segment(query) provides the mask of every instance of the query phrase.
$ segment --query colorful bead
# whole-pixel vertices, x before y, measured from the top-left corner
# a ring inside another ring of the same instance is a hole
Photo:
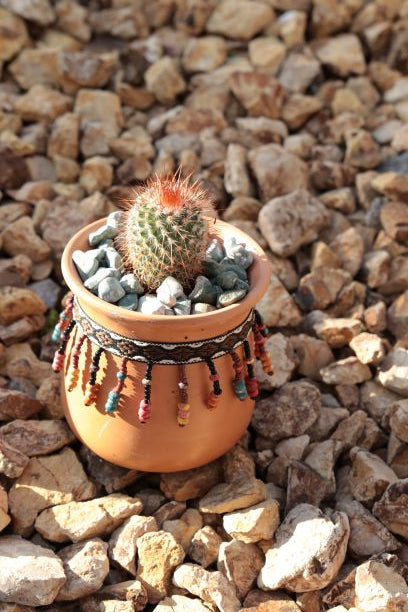
[[[245,380],[245,382],[248,394],[251,399],[255,399],[258,395],[259,394],[259,390],[258,383],[256,379],[249,376],[247,376]]]
[[[210,411],[211,410],[215,409],[218,405],[220,401],[220,394],[217,394],[212,391],[209,395],[207,402],[207,407]]]
[[[107,401],[105,405],[105,412],[109,413],[113,412],[117,409],[119,400],[120,398],[120,394],[116,391],[110,391],[108,395],[108,397]]]
[[[85,393],[84,402],[86,406],[90,406],[96,402],[101,385],[98,383],[93,384],[87,383],[86,390],[85,388]]]
[[[67,301],[66,305],[64,309],[59,316],[59,320],[54,329],[51,336],[51,340],[54,342],[58,342],[61,338],[61,334],[65,331],[68,325],[72,315],[74,296],[71,296]]]
[[[231,351],[231,357],[233,362],[233,366],[235,373],[235,377],[233,381],[233,386],[235,394],[241,401],[245,400],[248,396],[246,386],[243,377],[243,366],[242,361],[236,351]]]
[[[179,381],[178,385],[179,389],[179,400],[177,414],[177,421],[179,426],[183,427],[187,425],[189,421],[190,411],[190,405],[188,401],[188,383],[184,364],[179,364]]]
[[[144,399],[142,399],[139,405],[138,417],[140,422],[144,424],[148,421],[151,415],[151,406],[149,402],[148,402]]]
[[[69,374],[68,381],[68,392],[72,392],[75,388],[77,385],[79,378],[79,368],[75,368],[71,367]]]
[[[189,419],[190,405],[186,403],[180,403],[179,402],[178,407],[177,419],[179,426],[184,426],[188,424]]]
[[[64,363],[65,359],[65,353],[62,353],[56,352],[52,363],[52,368],[55,373],[60,373],[63,368]]]
[[[245,357],[245,361],[247,369],[247,375],[245,379],[245,382],[248,394],[251,399],[257,398],[259,393],[259,389],[257,381],[255,377],[254,365],[255,361],[251,353],[251,346],[248,339],[244,341],[243,345]]]
[[[246,387],[245,382],[242,378],[238,380],[234,380],[233,383],[234,390],[237,397],[242,401],[246,399],[248,395]]]

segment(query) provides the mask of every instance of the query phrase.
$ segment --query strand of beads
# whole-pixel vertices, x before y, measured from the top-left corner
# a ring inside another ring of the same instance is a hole
[[[261,361],[262,367],[265,373],[269,375],[272,375],[274,371],[273,369],[271,356],[269,352],[265,349],[266,338],[268,333],[268,329],[264,324],[261,316],[258,311],[255,310],[255,323],[253,328],[255,343],[255,354],[257,358]]]
[[[212,410],[218,406],[222,392],[219,381],[219,376],[216,369],[214,362],[210,359],[206,362],[210,372],[210,377],[209,377],[213,384],[213,389],[210,393],[208,397],[207,404],[207,409]]]
[[[245,340],[243,344],[245,357],[245,361],[247,370],[247,375],[245,379],[245,382],[248,394],[251,399],[255,399],[259,393],[259,389],[257,381],[255,375],[254,366],[255,360],[251,353],[251,349],[249,341]]]
[[[153,363],[149,362],[146,370],[145,377],[142,381],[144,388],[144,397],[141,401],[139,407],[138,415],[139,421],[143,424],[149,420],[151,416],[151,402],[150,404],[151,396],[151,379],[152,373]]]
[[[62,335],[62,340],[60,345],[58,349],[55,353],[52,365],[53,372],[59,373],[63,369],[65,358],[66,345],[67,345],[70,334],[76,323],[73,319],[68,324],[64,331]]]
[[[185,367],[182,363],[179,367],[179,381],[178,385],[179,389],[179,399],[177,416],[177,420],[180,427],[186,426],[188,424],[190,412],[190,405],[188,402],[188,383],[185,370]]]
[[[233,367],[235,372],[235,377],[233,380],[233,385],[235,394],[241,401],[245,400],[248,396],[243,374],[244,369],[243,364],[241,359],[236,351],[230,352],[233,363]]]
[[[86,338],[86,335],[81,335],[75,345],[73,349],[72,358],[72,362],[70,366],[69,374],[68,379],[68,391],[71,392],[76,388],[79,378],[79,359],[82,346]]]
[[[96,379],[99,368],[100,359],[104,349],[100,347],[94,354],[90,368],[90,377],[85,390],[85,395],[84,402],[86,406],[89,406],[96,402],[101,385],[101,384],[96,382]]]
[[[67,301],[65,307],[59,316],[59,321],[55,326],[51,336],[51,342],[58,342],[60,339],[62,334],[67,327],[72,317],[73,304],[74,300],[73,294]]]
[[[105,405],[105,412],[111,413],[117,410],[120,398],[120,395],[123,389],[124,383],[127,376],[127,358],[123,357],[121,361],[121,365],[119,370],[116,375],[118,380],[117,384],[115,388],[109,392],[106,404]]]

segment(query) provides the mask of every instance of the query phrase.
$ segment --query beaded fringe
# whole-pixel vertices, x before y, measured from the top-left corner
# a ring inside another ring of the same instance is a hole
[[[243,401],[249,397],[253,399],[258,397],[259,389],[255,374],[254,364],[255,360],[248,337],[240,343],[243,348],[243,360],[235,349],[230,352],[234,374],[232,384],[236,397]],[[66,347],[71,333],[76,323],[72,317],[73,297],[68,300],[51,337],[55,341],[61,340],[60,345],[55,354],[52,367],[55,372],[60,372],[64,365]],[[255,356],[261,363],[263,370],[269,375],[273,374],[271,357],[265,346],[268,329],[263,323],[261,315],[255,309],[253,327]],[[178,367],[178,376],[179,400],[177,408],[177,421],[180,427],[188,425],[190,414],[190,406],[188,394],[188,384],[185,365],[181,364]],[[93,355],[89,375],[89,379],[86,385],[84,401],[86,407],[94,404],[97,400],[101,384],[97,379],[101,356],[105,349],[98,347]],[[118,409],[121,395],[127,376],[127,367],[128,359],[123,357],[117,375],[117,384],[108,394],[105,406],[105,413],[113,413]],[[140,402],[138,412],[139,423],[145,423],[151,418],[151,395],[153,362],[149,361],[146,368],[145,376],[142,381],[144,389],[143,398]],[[72,348],[72,361],[69,368],[67,377],[68,391],[72,391],[76,388],[79,378],[79,361],[83,345],[88,336],[81,333]],[[207,399],[207,408],[212,411],[218,406],[222,392],[219,375],[213,358],[208,358],[206,362],[212,387]]]

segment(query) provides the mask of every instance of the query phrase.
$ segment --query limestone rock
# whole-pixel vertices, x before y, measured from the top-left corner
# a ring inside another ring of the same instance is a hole
[[[305,334],[290,337],[290,343],[297,357],[298,365],[297,371],[302,375],[313,380],[320,380],[320,370],[334,361],[334,356],[327,342],[326,341],[314,338]]]
[[[269,286],[266,292],[259,302],[257,307],[261,314],[266,325],[276,327],[293,327],[299,324],[301,317],[301,313],[294,300],[276,275],[272,274]]]
[[[326,318],[315,324],[313,329],[318,337],[324,340],[333,348],[339,348],[348,344],[357,336],[362,334],[364,328],[362,324],[359,320],[351,318]]]
[[[0,35],[0,61],[8,60],[15,56],[28,41],[28,35],[25,22],[16,15],[3,8],[0,8],[0,21],[2,24],[2,32]]]
[[[31,459],[23,473],[15,482],[10,490],[9,495],[10,510],[14,520],[14,529],[16,533],[27,535],[32,527],[38,514],[44,509],[54,505],[89,499],[95,495],[97,489],[88,479],[75,453],[69,447],[59,453],[51,456]]]
[[[289,221],[284,214],[281,219],[275,209],[279,206],[284,206],[287,202],[294,210],[294,214],[313,200],[306,191],[308,184],[307,166],[304,162],[278,145],[268,144],[254,148],[248,152],[248,161],[257,181],[264,202],[288,194],[288,198],[274,204],[272,208],[281,224]],[[312,224],[318,223],[323,215],[324,206],[319,216],[313,203],[309,212],[312,216]],[[294,198],[292,192],[296,190],[303,190]],[[302,201],[297,207],[296,203],[298,198]],[[260,222],[266,217],[261,216]]]
[[[203,523],[201,515],[195,508],[188,508],[181,516],[179,519],[169,520],[163,522],[162,527],[163,530],[172,534],[177,542],[181,545],[186,552],[188,551],[192,538],[197,531],[202,527]]]
[[[204,72],[213,70],[224,63],[227,52],[227,45],[223,38],[215,36],[205,36],[207,37],[191,38],[188,42],[184,51],[182,61],[184,69],[189,72]]]
[[[266,552],[266,562],[259,575],[258,582],[259,588],[276,589],[282,587],[295,592],[302,592],[315,590],[327,586],[337,574],[345,557],[349,533],[349,523],[346,515],[341,512],[334,512],[331,516],[308,504],[300,504],[289,512],[276,533],[276,544]]]
[[[156,521],[153,517],[138,516],[130,516],[126,521],[112,533],[109,542],[109,555],[112,561],[135,576],[136,574],[136,564],[137,542],[139,537],[145,533],[159,530]]]
[[[380,212],[380,217],[381,223],[385,231],[391,238],[400,242],[405,242],[408,238],[408,225],[407,221],[408,205],[402,202],[398,202],[390,201],[382,206]]]
[[[3,249],[11,256],[22,254],[26,255],[30,258],[32,262],[37,263],[41,262],[48,258],[50,254],[50,248],[37,234],[34,227],[32,219],[27,216],[22,216],[7,227],[2,234],[3,238]]]
[[[406,291],[397,298],[391,305],[388,310],[387,317],[387,328],[398,338],[402,337],[408,333],[408,291]]]
[[[320,229],[327,223],[328,219],[325,207],[305,190],[298,190],[288,195],[273,199],[262,208],[259,215],[259,223],[261,230],[273,252],[284,257],[294,254],[301,246],[310,242],[315,239]]]
[[[106,612],[122,612],[125,608],[117,608],[105,605],[110,601],[113,604],[130,604],[131,609],[127,608],[124,610],[131,612],[144,610],[147,604],[147,596],[146,589],[139,580],[130,580],[104,586],[94,597],[98,600],[102,598],[101,606],[103,604],[102,610]]]
[[[376,610],[382,610],[386,611],[399,610],[403,612],[408,609],[408,586],[403,576],[393,569],[393,568],[373,559],[357,567],[355,579],[356,600],[355,602],[359,609],[366,610],[369,612]]]
[[[384,341],[378,336],[364,332],[353,338],[350,342],[350,346],[355,352],[357,357],[361,363],[378,365],[377,364],[382,360],[385,355]]]
[[[221,514],[239,509],[248,507],[266,499],[266,488],[264,483],[260,480],[251,478],[235,481],[231,483],[221,483],[212,488],[199,502],[199,508],[201,512],[207,512]]]
[[[15,104],[15,111],[26,121],[42,121],[49,122],[64,113],[71,110],[72,104],[70,97],[44,86],[40,84],[36,84],[25,94],[19,97]]]
[[[29,460],[27,456],[0,438],[0,473],[10,478],[16,478],[20,476],[26,467]]]
[[[71,443],[75,438],[65,421],[51,420],[26,420],[16,419],[0,427],[0,439],[13,447],[20,452],[30,457],[50,454]]]
[[[327,384],[356,384],[361,383],[370,379],[372,375],[368,366],[362,363],[355,357],[349,357],[332,363],[320,370],[320,373],[323,381]]]
[[[222,457],[222,464],[225,482],[231,483],[245,479],[251,479],[255,478],[256,467],[254,459],[251,453],[238,443]]]
[[[169,594],[172,573],[177,566],[181,565],[184,559],[185,555],[183,548],[179,545],[171,534],[164,531],[159,531],[142,534],[137,540],[138,559],[137,577],[142,583],[146,587],[149,603],[157,603],[165,596]]]
[[[178,95],[182,93],[186,88],[186,84],[174,61],[168,57],[163,57],[158,60],[149,67],[145,74],[146,87],[150,92],[154,94],[159,102],[168,105],[174,103]]]
[[[301,279],[296,294],[296,300],[304,310],[311,310],[324,309],[338,299],[341,292],[351,278],[349,273],[344,270],[330,267],[320,267],[305,275]]]
[[[225,542],[221,544],[219,552],[217,567],[236,588],[238,598],[241,600],[245,597],[256,580],[258,574],[264,563],[264,556],[260,549],[254,544],[242,542],[238,540],[233,540],[230,542]]]
[[[233,93],[238,99],[247,111],[250,116],[259,116],[273,118],[279,118],[283,102],[283,89],[281,84],[274,78],[266,74],[258,72],[234,72],[230,78],[230,86]]]
[[[352,461],[352,469],[349,478],[349,486],[353,496],[356,500],[367,504],[371,504],[381,496],[389,484],[395,483],[398,479],[394,472],[376,455],[362,449],[355,447],[350,452],[350,457]]]
[[[267,27],[273,18],[273,13],[270,7],[259,1],[249,2],[246,0],[239,0],[238,3],[232,0],[223,0],[215,9],[212,13],[207,23],[206,27],[208,32],[225,36],[235,39],[247,40],[251,38],[260,31]]]
[[[218,608],[220,612],[238,612],[241,608],[240,603],[236,596],[236,591],[234,587],[220,571],[210,572],[197,565],[187,563],[182,565],[175,570],[173,577],[173,583],[178,587],[185,589],[190,593],[197,596],[205,602],[213,604]]]
[[[15,419],[24,419],[34,415],[40,411],[42,407],[40,402],[19,391],[15,391],[7,389],[0,389],[0,420],[12,421]]]
[[[388,486],[380,500],[375,503],[373,507],[373,514],[394,534],[400,535],[404,538],[408,538],[408,478],[398,480]]]
[[[62,562],[67,580],[58,593],[57,597],[57,601],[72,601],[87,596],[100,589],[109,571],[109,563],[107,555],[107,544],[98,538],[94,538],[89,540],[68,546],[59,551],[58,555]]]
[[[265,374],[259,361],[255,363],[255,372],[258,383],[261,389],[269,390],[280,387],[284,384],[289,381],[297,364],[297,360],[290,341],[287,337],[280,333],[268,337],[265,345],[271,356],[274,370],[272,375]]]
[[[74,501],[43,510],[37,518],[35,525],[36,530],[44,537],[54,542],[64,542],[68,541],[77,542],[92,537],[110,533],[122,523],[128,517],[141,512],[142,505],[139,499],[117,493],[104,497],[93,499],[89,501],[79,502]]]
[[[319,45],[316,51],[317,56],[322,63],[340,76],[344,77],[353,74],[364,74],[366,67],[363,51],[359,40],[357,36],[353,34],[342,34],[334,38],[328,39]]]
[[[378,374],[378,379],[381,384],[388,389],[406,397],[408,397],[408,350],[401,347],[397,347],[389,352],[380,364],[380,368]]]
[[[300,435],[306,432],[318,418],[321,404],[320,393],[315,386],[306,381],[298,381],[285,384],[270,397],[257,402],[251,424],[258,433],[275,442],[287,437]]]
[[[252,64],[257,68],[267,70],[270,74],[275,75],[277,72],[285,56],[286,50],[285,45],[276,38],[271,36],[266,37],[257,37],[249,42],[248,47],[249,58]]]
[[[10,523],[11,519],[8,513],[8,498],[7,493],[1,485],[0,487],[0,532]]]
[[[226,532],[235,539],[245,543],[255,543],[261,540],[270,540],[273,536],[279,524],[279,503],[274,499],[268,499],[248,508],[225,514],[223,518],[223,525]]]
[[[168,473],[163,473],[161,476],[160,487],[167,498],[179,501],[185,501],[203,496],[214,486],[220,482],[221,476],[220,466],[218,462],[213,462],[204,466],[180,472]]]
[[[218,557],[218,551],[223,540],[211,526],[206,525],[194,533],[192,538],[188,554],[191,559],[205,568],[207,567],[216,561]]]
[[[48,605],[54,601],[60,589],[66,580],[62,562],[51,550],[34,544],[17,536],[1,536],[0,541],[0,601],[37,606]]]

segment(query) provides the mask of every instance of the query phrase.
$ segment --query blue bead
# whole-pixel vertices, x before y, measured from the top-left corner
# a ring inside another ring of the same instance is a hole
[[[238,398],[238,399],[243,400],[247,398],[247,391],[246,387],[245,382],[242,378],[241,380],[234,380],[233,383],[235,393]]]
[[[118,372],[117,374],[117,378],[120,380],[125,380],[126,376],[126,374],[121,372]]]
[[[51,336],[51,340],[52,342],[56,342],[60,339],[61,333],[59,329],[58,328],[54,328],[54,329]]]

